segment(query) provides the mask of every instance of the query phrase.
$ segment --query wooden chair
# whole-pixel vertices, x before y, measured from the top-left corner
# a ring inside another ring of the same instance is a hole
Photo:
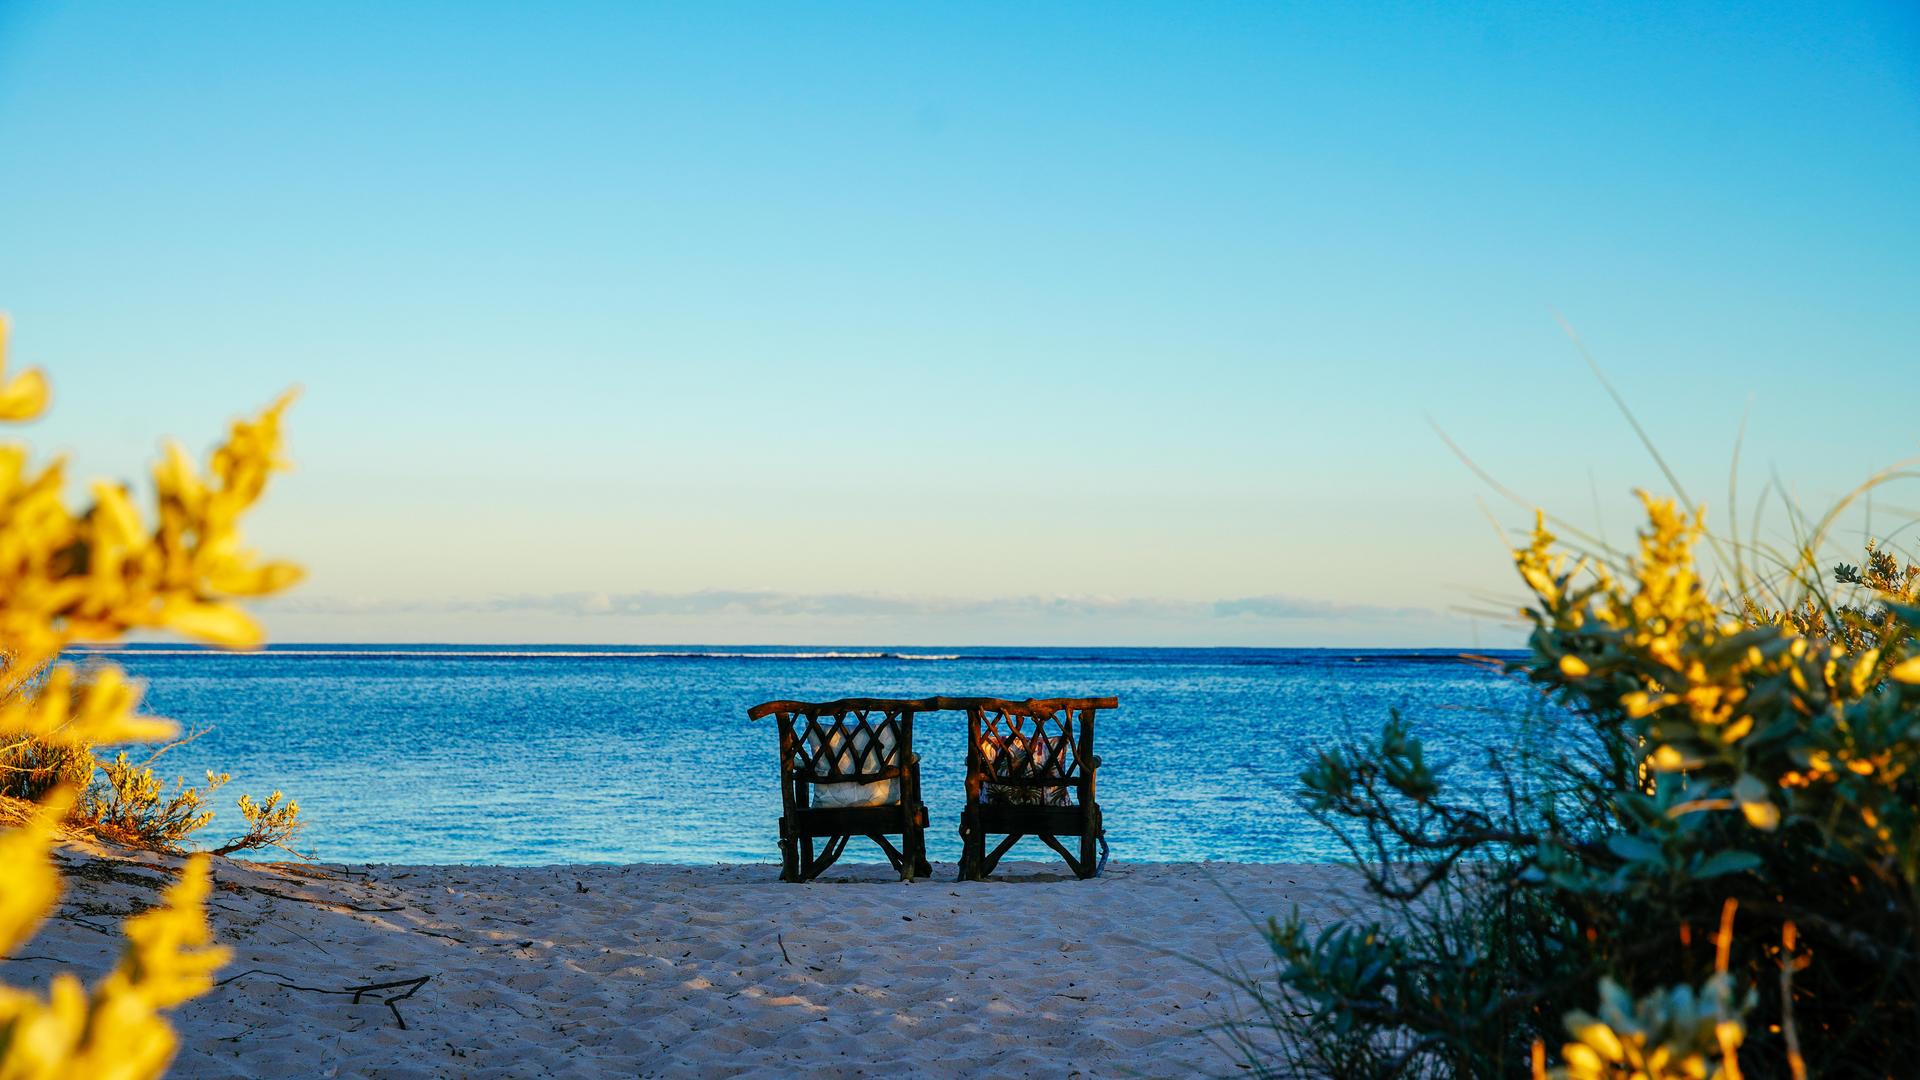
[[[969,733],[966,780],[967,801],[961,816],[962,854],[960,880],[985,880],[1008,850],[1024,836],[1034,835],[1060,855],[1080,879],[1094,877],[1105,864],[1102,812],[1096,800],[1096,772],[1101,760],[1093,753],[1096,710],[1118,708],[1116,697],[1014,701],[995,699],[944,699],[968,711]],[[1005,836],[989,853],[985,842],[989,835]],[[1077,852],[1062,844],[1061,837],[1078,838]],[[1096,844],[1103,850],[1098,862],[1094,859]]]
[[[777,717],[783,813],[779,823],[783,882],[811,881],[834,863],[854,835],[874,840],[904,880],[931,875],[923,836],[929,817],[922,802],[918,758],[913,750],[912,725],[915,712],[927,710],[924,702],[889,699],[847,699],[823,703],[772,701],[753,707],[748,714],[752,720],[771,715]],[[902,838],[898,849],[887,838],[892,834]],[[819,853],[815,851],[815,840],[825,841]]]

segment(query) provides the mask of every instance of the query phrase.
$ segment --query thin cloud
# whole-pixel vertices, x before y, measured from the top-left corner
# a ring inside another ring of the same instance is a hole
[[[1432,615],[1431,610],[1415,607],[1397,607],[1333,602],[1282,595],[1263,595],[1214,602],[1211,612],[1216,616],[1230,618],[1290,619],[1367,618],[1371,617],[1390,618],[1420,617]]]
[[[707,616],[862,619],[966,617],[1008,619],[1067,618],[1298,620],[1433,618],[1439,614],[1426,608],[1345,603],[1279,594],[1271,594],[1207,601],[1123,597],[1024,595],[978,598],[847,593],[802,593],[773,590],[710,589],[685,592],[665,592],[524,594],[472,599],[420,600],[375,600],[360,598],[315,598],[274,604],[274,609],[289,614],[362,615],[434,614],[543,614],[586,617],[615,616],[635,618]]]

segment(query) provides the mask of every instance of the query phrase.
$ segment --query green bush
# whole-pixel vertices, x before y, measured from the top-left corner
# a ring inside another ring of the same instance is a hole
[[[1417,735],[1396,715],[1378,735],[1326,750],[1301,778],[1311,812],[1346,841],[1386,915],[1376,923],[1309,928],[1298,914],[1269,924],[1276,976],[1251,986],[1265,1007],[1255,1024],[1236,1028],[1255,1076],[1372,1076],[1765,1077],[1913,1075],[1920,1053],[1920,656],[1912,655],[1918,569],[1873,546],[1863,567],[1840,566],[1827,584],[1802,561],[1782,568],[1799,593],[1786,603],[1746,587],[1716,603],[1695,560],[1701,520],[1647,497],[1648,525],[1631,560],[1569,564],[1542,526],[1515,561],[1533,596],[1529,658],[1513,667],[1552,695],[1564,719],[1529,746],[1486,756],[1499,799],[1472,798],[1429,764]]]

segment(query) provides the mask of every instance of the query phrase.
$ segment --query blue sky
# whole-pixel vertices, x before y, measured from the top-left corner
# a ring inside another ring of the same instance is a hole
[[[0,5],[0,307],[15,319],[15,359],[50,369],[56,412],[26,434],[88,474],[137,479],[162,434],[207,444],[227,418],[301,384],[291,435],[298,465],[261,509],[252,536],[313,570],[305,587],[262,611],[280,640],[1461,645],[1509,640],[1510,630],[1461,612],[1516,599],[1498,530],[1528,521],[1451,457],[1433,423],[1521,496],[1622,539],[1634,521],[1629,489],[1661,480],[1554,317],[1573,324],[1698,497],[1720,507],[1743,412],[1750,491],[1771,474],[1811,506],[1920,447],[1912,406],[1920,312],[1920,16],[1911,5],[809,5]]]

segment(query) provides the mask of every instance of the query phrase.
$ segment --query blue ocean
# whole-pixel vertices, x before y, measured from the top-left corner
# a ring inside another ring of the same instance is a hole
[[[1373,733],[1394,709],[1412,720],[1433,758],[1469,787],[1482,781],[1486,756],[1517,739],[1524,716],[1539,714],[1538,692],[1450,651],[1194,649],[908,649],[729,647],[287,645],[244,655],[175,647],[130,647],[101,653],[147,683],[147,710],[206,733],[154,763],[162,776],[197,778],[209,768],[233,775],[205,835],[218,841],[237,820],[232,796],[281,789],[298,800],[309,823],[302,845],[327,861],[416,863],[777,862],[776,726],[746,719],[747,708],[766,699],[949,695],[1025,697],[1117,695],[1121,708],[1099,717],[1100,797],[1115,860],[1328,861],[1345,855],[1334,838],[1310,819],[1297,794],[1297,775],[1311,756],[1351,733]],[[965,746],[965,716],[942,712],[915,721],[934,860],[955,860]],[[847,860],[878,861],[879,854],[863,841],[848,847]],[[1052,855],[1032,840],[1034,858]]]

